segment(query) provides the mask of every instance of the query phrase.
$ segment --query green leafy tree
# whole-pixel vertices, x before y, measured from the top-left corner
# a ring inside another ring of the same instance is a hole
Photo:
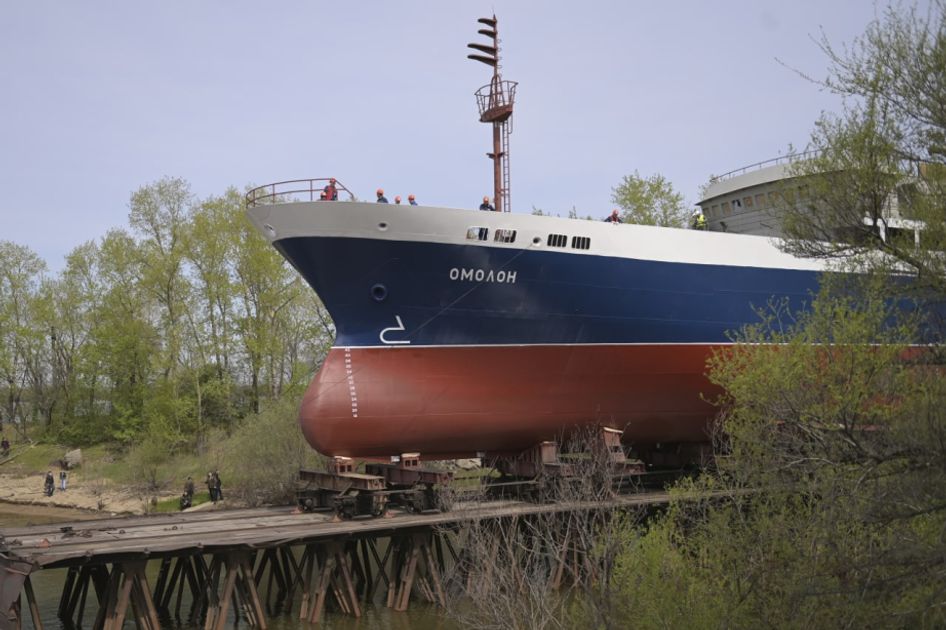
[[[719,352],[711,361],[710,379],[725,390],[717,469],[678,487],[681,500],[622,557],[617,573],[625,591],[619,601],[646,626],[676,626],[687,622],[702,627],[937,627],[946,622],[940,603],[946,576],[946,544],[941,535],[946,525],[946,383],[939,366],[929,364],[931,353],[911,345],[918,334],[919,314],[890,301],[884,279],[838,278],[830,280],[809,311],[793,318],[776,307],[763,322],[742,332],[736,345]],[[682,499],[695,491],[709,496],[704,500]]]
[[[620,184],[612,190],[612,201],[622,210],[622,222],[680,228],[686,227],[689,214],[683,196],[674,190],[672,184],[659,173],[645,178],[636,171],[631,175],[624,176]]]
[[[894,263],[915,276],[915,287],[946,293],[946,261],[940,253],[946,249],[946,110],[943,106],[946,97],[946,5],[942,0],[933,0],[928,11],[898,6],[888,8],[852,45],[839,50],[823,37],[821,45],[831,63],[829,77],[817,83],[843,96],[845,105],[841,114],[824,114],[817,124],[809,145],[816,157],[795,163],[794,174],[804,178],[805,199],[786,204],[779,214],[789,238],[786,249],[800,255],[858,262],[861,266],[884,267]]]
[[[45,263],[29,248],[6,241],[0,241],[0,386],[4,395],[4,418],[0,418],[0,429],[4,422],[14,422],[17,430],[25,433],[26,423],[33,411],[26,403],[31,374],[35,375],[37,343],[37,335],[31,315],[32,303],[46,268]]]

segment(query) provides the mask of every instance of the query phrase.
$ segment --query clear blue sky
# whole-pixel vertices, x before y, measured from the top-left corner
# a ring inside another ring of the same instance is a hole
[[[424,0],[333,2],[186,1],[126,2],[26,0],[4,3],[0,9],[0,191],[0,238],[29,246],[57,270],[72,247],[126,224],[131,192],[166,175],[188,179],[199,198],[221,193],[228,187],[334,175],[364,198],[380,185],[392,196],[412,192],[425,204],[474,208],[492,190],[489,127],[478,122],[473,92],[489,80],[489,67],[466,59],[466,43],[478,40],[476,18],[495,12],[500,21],[504,78],[520,81],[511,145],[513,211],[530,212],[533,206],[564,214],[574,205],[581,214],[607,215],[612,189],[626,173],[663,174],[693,203],[707,177],[784,153],[790,143],[803,147],[821,110],[837,110],[840,101],[777,62],[823,77],[828,63],[813,41],[822,29],[834,43],[850,42],[876,14],[870,0],[607,1],[509,0],[451,2]]]

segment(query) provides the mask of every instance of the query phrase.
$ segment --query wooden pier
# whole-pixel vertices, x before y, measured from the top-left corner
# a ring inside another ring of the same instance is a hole
[[[465,524],[487,520],[498,521],[575,510],[616,510],[663,505],[670,499],[664,492],[623,495],[604,502],[577,502],[538,505],[513,501],[461,504],[448,513],[414,514],[392,510],[387,517],[340,521],[323,513],[300,513],[289,507],[188,513],[109,519],[3,529],[0,537],[0,630],[20,628],[28,617],[35,628],[44,628],[30,576],[38,570],[66,569],[57,615],[64,626],[117,630],[129,619],[139,628],[158,630],[162,618],[180,618],[182,606],[189,603],[189,623],[218,630],[236,616],[254,628],[267,628],[267,611],[281,615],[297,593],[302,598],[298,618],[318,624],[329,602],[341,613],[360,617],[364,605],[383,595],[386,606],[399,611],[407,610],[412,595],[445,606],[444,571],[462,565],[462,531]],[[145,568],[152,563],[157,576],[152,586]]]

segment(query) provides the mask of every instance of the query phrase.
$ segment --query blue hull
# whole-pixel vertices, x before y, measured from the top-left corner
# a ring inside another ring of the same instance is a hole
[[[337,323],[337,346],[356,347],[408,344],[416,346],[564,344],[716,344],[729,342],[728,333],[760,320],[755,310],[774,299],[787,298],[793,311],[804,307],[818,287],[818,272],[809,271],[665,262],[494,247],[328,237],[285,238],[274,244],[316,291]]]

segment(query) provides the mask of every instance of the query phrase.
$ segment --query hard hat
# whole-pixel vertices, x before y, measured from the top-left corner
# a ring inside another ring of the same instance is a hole
[[[484,196],[483,198],[483,202],[486,203],[490,202],[489,201],[489,197],[488,196]]]
[[[336,179],[333,177],[329,180],[331,184],[332,184],[336,183]]]
[[[408,196],[408,200],[415,200],[415,196],[413,194],[409,194]]]
[[[383,189],[379,188],[376,192],[377,195],[383,195],[384,193]]]

